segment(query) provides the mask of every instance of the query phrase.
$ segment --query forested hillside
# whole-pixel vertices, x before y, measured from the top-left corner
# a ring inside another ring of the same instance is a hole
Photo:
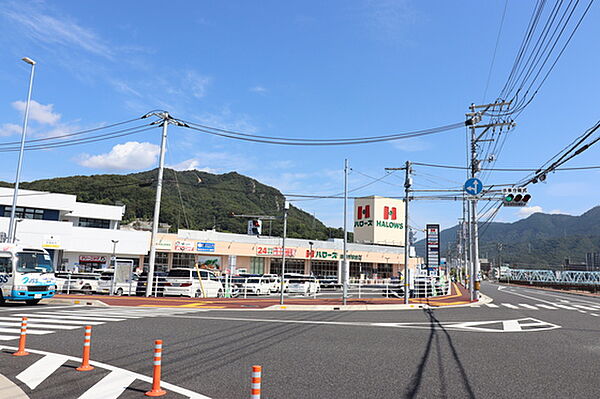
[[[481,258],[487,258],[529,267],[542,266],[558,266],[564,264],[565,258],[569,258],[571,262],[585,262],[586,252],[600,252],[600,205],[578,216],[536,213],[526,218],[513,223],[492,223],[480,227],[480,254]],[[457,226],[441,231],[442,248],[444,256],[456,252]],[[424,240],[417,242],[417,249],[420,254],[424,254]]]
[[[284,197],[278,190],[235,172],[218,175],[194,170],[180,171],[165,168],[160,222],[171,224],[171,231],[175,231],[179,228],[185,228],[202,230],[215,228],[219,231],[239,233],[246,233],[247,219],[231,217],[230,213],[282,216],[283,212]],[[157,169],[150,171],[123,175],[111,174],[57,178],[22,183],[21,188],[26,189],[47,191],[77,195],[78,201],[112,205],[119,204],[126,204],[125,223],[138,219],[152,220],[155,196]],[[331,237],[342,237],[341,229],[329,228],[316,218],[296,207],[291,206],[288,221],[288,236],[293,237],[315,239],[327,239]],[[272,224],[272,235],[282,235],[282,220],[274,220]],[[263,234],[269,234],[269,222],[264,222]],[[12,186],[7,183],[1,182],[2,186]]]

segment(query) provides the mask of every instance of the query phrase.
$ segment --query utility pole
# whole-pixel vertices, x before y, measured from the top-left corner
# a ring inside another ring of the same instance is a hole
[[[119,241],[117,240],[111,240],[111,241],[113,245],[112,257],[113,273],[111,284],[111,290],[110,295],[114,295],[114,287],[115,279],[117,274],[116,261],[116,246]]]
[[[404,185],[405,189],[405,206],[404,231],[405,235],[404,258],[404,303],[407,304],[409,303],[409,284],[408,267],[410,251],[409,232],[409,196],[410,188],[412,184],[411,171],[411,162],[406,160],[405,169],[405,181]]]
[[[282,257],[281,274],[280,297],[280,305],[284,305],[284,286],[285,288],[284,280],[286,253],[285,241],[287,233],[287,220],[288,216],[289,202],[284,199],[284,206],[283,227],[282,250]]]
[[[497,107],[510,106],[511,102],[498,101],[498,102],[482,105],[471,104],[469,108],[471,112],[466,113],[466,124],[470,129],[470,166],[470,178],[476,178],[480,168],[480,161],[478,158],[478,143],[484,141],[492,141],[495,139],[484,139],[483,137],[489,129],[499,126],[507,126],[510,128],[516,125],[514,121],[509,121],[497,122],[480,125],[478,124],[486,112]],[[469,197],[470,207],[470,228],[471,250],[471,260],[470,297],[471,301],[475,301],[479,300],[480,279],[479,247],[478,242],[478,225],[477,204],[478,198],[476,194]],[[477,132],[478,128],[485,129],[478,136]],[[477,110],[484,109],[481,111]]]
[[[161,148],[160,149],[159,164],[154,212],[151,236],[150,250],[146,294],[147,297],[151,296],[153,287],[156,255],[156,239],[158,232],[159,217],[160,213],[162,188],[167,137],[167,129],[169,124],[174,124],[178,126],[187,126],[184,123],[172,118],[167,111],[162,111],[158,112],[153,112],[145,115],[141,118],[146,118],[154,115],[160,119],[151,124],[162,124]]]
[[[404,185],[405,191],[405,198],[404,200],[405,204],[404,231],[405,235],[404,256],[404,303],[409,304],[409,285],[408,267],[410,251],[410,247],[409,216],[409,195],[412,184],[412,180],[411,176],[412,170],[410,161],[406,161],[404,168],[385,168],[386,171],[403,170],[405,171],[405,181]]]
[[[348,234],[347,231],[347,209],[348,187],[348,159],[344,159],[344,194],[343,217],[343,228],[344,232],[343,247],[342,279],[343,293],[343,305],[346,305],[347,301],[348,294],[349,272],[349,265],[347,249]]]

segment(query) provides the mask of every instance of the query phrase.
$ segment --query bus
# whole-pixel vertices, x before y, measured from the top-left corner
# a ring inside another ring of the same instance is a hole
[[[21,301],[31,305],[37,304],[41,299],[53,297],[56,291],[56,282],[52,260],[47,251],[43,249],[25,248],[18,244],[0,243],[0,303],[4,303],[6,300],[15,301]]]

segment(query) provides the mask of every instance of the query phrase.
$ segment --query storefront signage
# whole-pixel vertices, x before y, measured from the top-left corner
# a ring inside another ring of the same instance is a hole
[[[332,252],[321,250],[306,250],[306,258],[317,259],[325,259],[336,260],[343,259],[343,254],[336,251],[330,251]],[[362,255],[356,255],[348,254],[348,260],[362,261]]]
[[[80,256],[79,257],[79,262],[98,263],[106,263],[107,259],[107,257],[106,256],[86,255],[82,255]]]
[[[440,228],[439,224],[426,224],[426,242],[427,246],[426,257],[426,262],[428,270],[434,274],[436,274],[438,269],[440,265],[440,243],[439,234]]]
[[[189,241],[175,241],[174,246],[174,250],[177,251],[186,251],[190,252],[194,251],[194,243]]]
[[[197,242],[196,245],[196,251],[199,252],[214,252],[215,250],[215,243],[207,242]]]
[[[155,246],[157,250],[171,250],[172,248],[172,243],[171,241],[161,240],[160,239],[156,242]]]
[[[61,248],[61,241],[59,236],[51,235],[45,235],[43,240],[42,247],[45,248],[52,248],[57,249]]]
[[[264,247],[258,246],[257,249],[257,255],[266,256],[275,256],[273,257],[283,256],[283,251],[282,247]],[[296,255],[296,249],[294,248],[287,248],[286,247],[285,252],[286,257],[295,257]]]

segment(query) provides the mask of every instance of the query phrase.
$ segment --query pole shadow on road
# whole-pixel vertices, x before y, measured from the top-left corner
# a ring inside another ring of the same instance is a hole
[[[439,381],[441,389],[441,397],[448,397],[448,388],[446,379],[444,363],[442,357],[442,350],[440,341],[441,337],[446,338],[448,346],[461,377],[461,381],[465,390],[464,396],[471,398],[475,398],[475,396],[464,367],[450,335],[441,323],[436,317],[432,309],[424,309],[425,314],[428,316],[430,324],[430,333],[421,359],[405,393],[405,398],[416,398],[419,392],[428,361],[431,355],[433,345],[435,344],[437,355],[437,364],[439,376]]]

